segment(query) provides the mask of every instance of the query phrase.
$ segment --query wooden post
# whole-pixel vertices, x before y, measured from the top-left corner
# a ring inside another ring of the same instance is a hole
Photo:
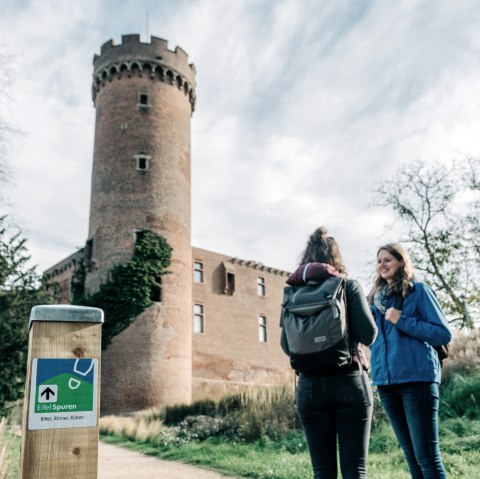
[[[56,305],[52,306],[36,306],[31,310],[27,371],[23,414],[20,474],[20,479],[96,479],[98,462],[98,423],[100,400],[101,329],[103,321],[103,310],[77,306]]]

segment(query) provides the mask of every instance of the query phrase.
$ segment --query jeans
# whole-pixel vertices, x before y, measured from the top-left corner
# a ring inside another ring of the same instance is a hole
[[[378,386],[378,392],[382,403],[397,438],[405,454],[409,467],[412,479],[447,479],[442,462],[439,445],[438,430],[439,392],[438,384],[426,382],[413,382],[387,386]]]
[[[372,393],[366,373],[355,370],[347,374],[326,376],[311,376],[300,373],[296,397],[297,410],[304,430],[309,450],[315,479],[337,479],[337,470],[336,440],[338,436],[340,466],[343,479],[367,479],[367,462],[372,414]]]

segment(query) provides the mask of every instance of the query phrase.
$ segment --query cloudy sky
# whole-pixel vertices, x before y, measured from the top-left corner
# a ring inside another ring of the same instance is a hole
[[[309,233],[320,225],[326,225],[339,242],[348,268],[353,275],[365,274],[379,244],[397,237],[398,231],[384,231],[393,218],[390,210],[370,207],[372,188],[393,174],[399,164],[420,159],[431,163],[465,155],[480,156],[480,3],[475,0],[374,1],[358,0],[81,0],[0,0],[0,46],[4,64],[15,76],[8,103],[0,108],[2,119],[22,131],[9,148],[10,183],[3,190],[0,212],[9,212],[28,238],[28,248],[41,272],[84,245],[87,236],[95,111],[91,98],[92,57],[109,38],[119,42],[122,34],[140,33],[143,42],[151,35],[167,39],[172,50],[178,45],[187,51],[197,70],[197,106],[192,121],[192,233],[194,246],[288,270],[293,269]]]

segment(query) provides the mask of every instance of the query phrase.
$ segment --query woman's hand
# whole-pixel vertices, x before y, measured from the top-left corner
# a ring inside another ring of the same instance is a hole
[[[401,311],[394,308],[390,308],[386,311],[385,315],[385,319],[396,325],[399,320],[401,315]]]

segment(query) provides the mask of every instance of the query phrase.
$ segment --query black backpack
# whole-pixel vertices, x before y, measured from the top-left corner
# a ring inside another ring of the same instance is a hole
[[[316,374],[334,370],[352,364],[352,347],[349,332],[346,297],[346,282],[344,278],[332,277],[320,283],[309,283],[303,286],[288,286],[284,288],[284,294],[280,324],[282,329],[281,340],[282,349],[290,358],[290,363],[293,369],[298,373]]]

